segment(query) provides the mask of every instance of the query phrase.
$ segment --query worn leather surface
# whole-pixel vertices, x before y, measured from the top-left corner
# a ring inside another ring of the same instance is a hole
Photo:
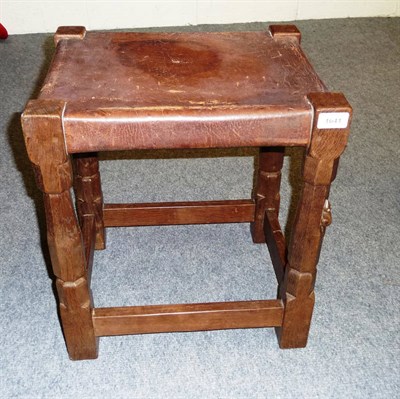
[[[305,57],[295,36],[274,38],[268,31],[248,32],[149,33],[88,33],[82,38],[58,38],[58,44],[51,68],[39,98],[63,100],[67,102],[64,118],[64,125],[68,151],[73,152],[112,149],[147,148],[216,147],[259,145],[307,145],[312,117],[312,108],[306,98],[307,93],[325,91],[324,86]]]

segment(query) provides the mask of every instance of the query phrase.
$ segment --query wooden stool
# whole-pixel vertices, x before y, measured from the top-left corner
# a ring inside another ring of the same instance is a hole
[[[313,310],[316,267],[325,230],[331,220],[328,196],[331,183],[335,177],[339,158],[347,143],[352,109],[342,94],[328,92],[300,48],[300,33],[294,25],[275,25],[262,32],[130,33],[89,33],[82,27],[60,27],[55,35],[56,51],[52,64],[38,99],[29,102],[22,117],[25,142],[39,188],[44,193],[48,243],[58,291],[62,324],[70,359],[97,358],[99,336],[238,328],[276,327],[281,348],[298,348],[306,345]],[[94,249],[105,249],[105,227],[229,222],[249,222],[254,243],[267,243],[279,286],[278,299],[234,302],[99,308],[94,308],[89,286]],[[97,152],[117,150],[244,147],[251,146],[260,148],[258,178],[252,199],[222,201],[130,204],[103,204]],[[303,184],[290,242],[287,247],[278,219],[281,172],[284,146],[304,146]],[[76,217],[70,190],[73,185],[76,195]]]

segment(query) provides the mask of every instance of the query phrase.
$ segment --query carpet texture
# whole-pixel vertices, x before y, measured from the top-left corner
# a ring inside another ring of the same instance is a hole
[[[316,305],[307,349],[279,350],[273,329],[259,329],[144,335],[101,338],[99,360],[74,362],[68,359],[57,314],[48,253],[45,242],[45,226],[41,196],[35,186],[23,142],[19,118],[27,100],[35,95],[47,69],[53,50],[52,38],[46,34],[11,36],[0,44],[0,179],[0,276],[0,398],[391,398],[400,397],[400,325],[399,321],[400,257],[400,68],[400,19],[375,18],[296,22],[303,35],[303,47],[321,77],[332,91],[343,91],[354,108],[354,120],[348,147],[343,157],[331,194],[334,221],[327,231],[320,260],[316,291]],[[96,306],[115,306],[145,304],[259,299],[275,297],[275,280],[265,245],[252,245],[248,224],[108,229],[108,250],[96,252],[92,286]],[[253,177],[254,149],[237,150],[185,151],[134,152],[102,155],[101,171],[106,202],[232,199],[249,198]],[[301,152],[292,148],[285,158],[281,223],[292,220]],[[267,22],[237,25],[186,27],[181,30],[264,30]]]

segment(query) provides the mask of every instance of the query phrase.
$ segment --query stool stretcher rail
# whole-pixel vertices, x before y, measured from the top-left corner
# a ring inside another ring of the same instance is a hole
[[[250,222],[254,221],[255,204],[253,200],[230,200],[226,201],[184,202],[145,203],[129,204],[104,204],[104,223],[105,227],[149,226],[154,225],[204,224],[215,223],[233,223]]]
[[[190,331],[266,327],[281,327],[283,315],[283,304],[281,300],[257,300],[253,301],[223,302],[209,303],[141,306],[125,307],[95,308],[92,315],[94,328],[96,336],[105,336],[150,333],[173,332],[186,332]]]

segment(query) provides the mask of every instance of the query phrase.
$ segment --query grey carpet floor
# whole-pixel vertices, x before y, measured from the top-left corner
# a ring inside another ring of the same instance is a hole
[[[1,277],[0,326],[0,398],[396,398],[400,397],[399,309],[400,269],[400,103],[400,23],[398,19],[351,19],[296,22],[303,34],[303,46],[323,80],[334,91],[343,91],[354,107],[354,120],[350,140],[331,194],[334,222],[327,232],[320,260],[316,291],[317,300],[308,347],[300,350],[279,350],[273,329],[257,329],[101,338],[99,360],[75,362],[68,360],[57,315],[45,239],[43,210],[23,144],[19,116],[27,100],[35,94],[47,68],[53,49],[51,36],[44,34],[13,36],[0,43],[0,216],[0,273]],[[273,298],[276,289],[266,247],[251,244],[248,225],[226,225],[135,228],[108,230],[108,250],[96,253],[92,287],[96,306],[102,306]],[[153,160],[148,152],[126,153],[104,155],[101,170],[106,201],[201,200],[247,198],[251,192],[254,151],[248,149],[224,151],[201,151],[195,159],[193,152],[158,152]],[[301,153],[291,149],[285,158],[282,204],[282,224],[291,219]],[[264,30],[266,22],[228,26],[186,27],[185,30]]]

